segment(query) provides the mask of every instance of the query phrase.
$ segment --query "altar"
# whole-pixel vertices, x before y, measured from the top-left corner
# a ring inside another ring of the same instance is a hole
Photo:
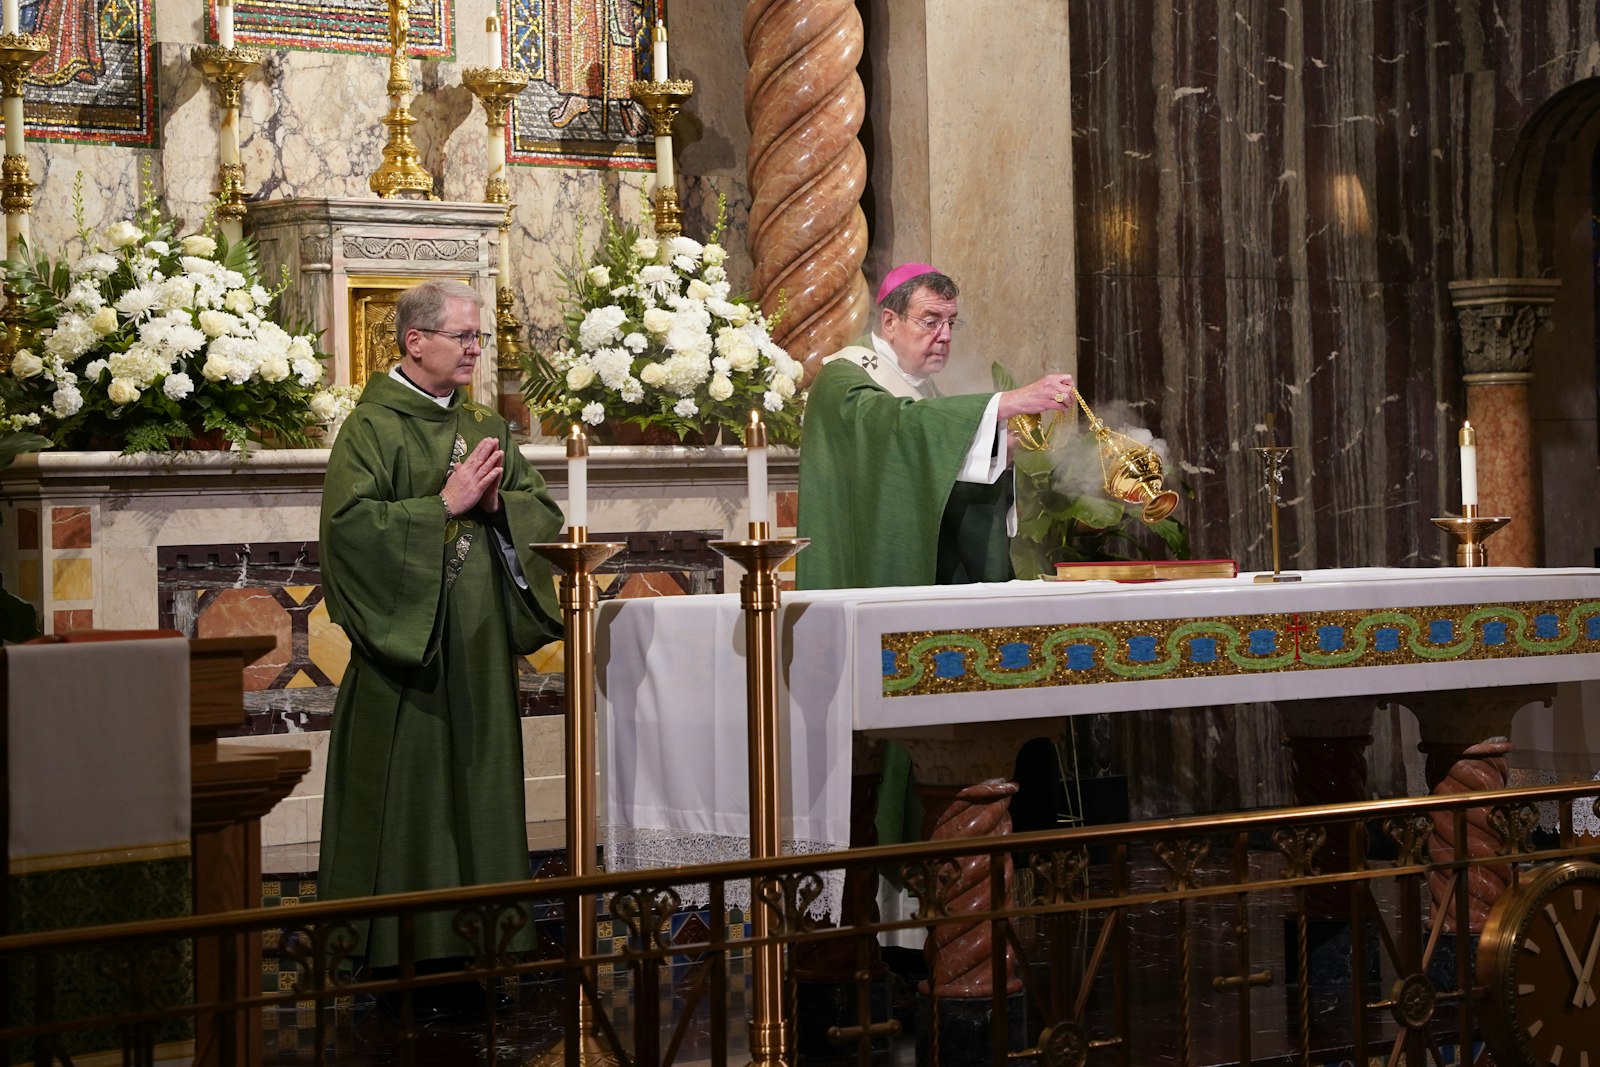
[[[853,739],[859,735],[932,740],[970,758],[1068,716],[1250,702],[1342,702],[1369,712],[1380,703],[1445,704],[1444,721],[1423,733],[1470,735],[1484,719],[1448,707],[1453,693],[1486,693],[1509,711],[1559,684],[1600,679],[1600,569],[1366,569],[1310,571],[1299,583],[1258,584],[1250,577],[1137,584],[1026,582],[969,586],[788,593],[779,610],[780,703],[785,710],[782,811],[786,850],[808,854],[849,847]],[[603,753],[603,837],[611,869],[647,868],[747,856],[744,624],[736,595],[609,603],[600,612],[596,651]],[[1573,686],[1558,714],[1579,716],[1584,700]]]

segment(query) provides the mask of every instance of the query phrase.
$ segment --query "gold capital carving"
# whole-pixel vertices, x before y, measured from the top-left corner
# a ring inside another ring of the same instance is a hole
[[[51,49],[51,38],[45,34],[0,34],[0,89],[4,96],[15,97],[24,95],[24,83],[32,67]]]
[[[1485,279],[1450,283],[1451,300],[1456,313],[1462,341],[1464,368],[1467,375],[1530,373],[1532,366],[1534,336],[1549,323],[1556,292],[1561,282],[1549,279]]]

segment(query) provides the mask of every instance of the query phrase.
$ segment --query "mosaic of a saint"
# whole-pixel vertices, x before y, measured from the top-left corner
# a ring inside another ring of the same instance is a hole
[[[28,82],[40,85],[61,85],[71,82],[94,84],[105,71],[105,60],[102,48],[99,3],[95,0],[41,0],[32,7],[31,32],[49,34],[51,41],[50,51],[29,71]]]
[[[603,126],[607,107],[612,102],[619,104],[622,124],[628,137],[639,137],[646,129],[646,116],[629,94],[629,84],[636,76],[636,60],[641,34],[648,38],[651,24],[646,4],[640,0],[545,0],[543,26],[544,79],[560,94],[560,101],[549,110],[550,123],[561,130],[596,105],[601,109]]]

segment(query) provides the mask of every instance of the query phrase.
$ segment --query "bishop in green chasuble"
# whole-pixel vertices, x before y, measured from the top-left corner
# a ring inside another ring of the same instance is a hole
[[[330,743],[319,874],[319,897],[333,899],[518,880],[529,877],[516,659],[561,636],[549,566],[527,546],[557,539],[563,520],[540,475],[521,458],[501,417],[455,390],[440,398],[432,381],[406,357],[400,375],[372,379],[339,434],[328,464],[321,523],[323,582],[331,617],[350,636],[351,660],[339,688]],[[484,440],[492,439],[504,455],[495,511],[480,504],[453,516],[445,476],[494,451]],[[455,932],[449,912],[417,917],[415,959],[471,957],[478,947]],[[413,327],[418,346],[434,355],[451,345],[475,359],[477,306],[454,296],[447,302],[473,328],[453,333]],[[356,953],[374,967],[397,963],[398,923],[384,918],[363,929]],[[491,951],[532,947],[531,923],[507,944],[488,931]]]

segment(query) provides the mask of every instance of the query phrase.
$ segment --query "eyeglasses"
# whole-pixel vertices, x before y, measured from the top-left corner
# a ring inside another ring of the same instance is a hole
[[[919,319],[901,315],[903,320],[913,325],[923,332],[936,334],[942,329],[948,328],[951,333],[961,330],[967,321],[957,318],[942,319],[936,318],[927,318]]]
[[[449,332],[435,329],[417,328],[419,332],[428,333],[447,337],[455,341],[464,351],[475,342],[480,349],[485,348],[493,335],[487,332],[477,331]]]

